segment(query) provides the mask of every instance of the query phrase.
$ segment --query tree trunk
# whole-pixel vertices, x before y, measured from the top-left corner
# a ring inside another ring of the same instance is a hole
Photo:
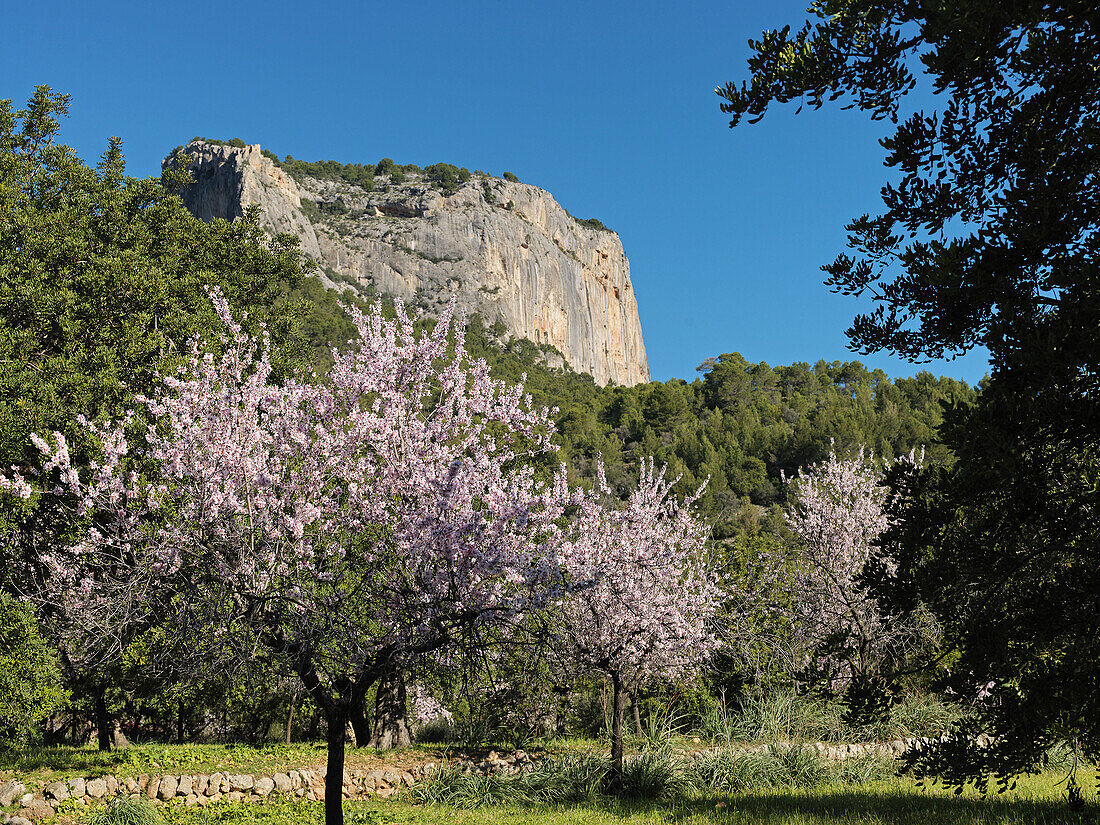
[[[128,748],[130,745],[127,738],[122,730],[120,722],[115,718],[111,724],[111,732],[112,746],[115,750]]]
[[[335,704],[326,712],[327,730],[327,764],[325,780],[325,825],[343,825],[344,821],[342,806],[345,745],[345,727],[347,723],[347,708],[340,704]]]
[[[642,726],[640,718],[640,712],[636,695],[632,693],[631,702],[633,709],[633,714],[635,729],[635,733],[638,738],[642,738],[643,734]]]
[[[292,694],[289,704],[289,707],[285,730],[285,745],[291,745],[291,734],[294,716],[294,708],[297,697],[297,689]]]
[[[112,733],[111,720],[107,710],[104,685],[96,685],[95,690],[95,709],[98,749],[103,752],[110,751],[112,747]]]
[[[186,707],[184,699],[180,698],[178,702],[176,726],[176,742],[182,744],[185,740],[185,733]]]
[[[609,790],[615,794],[621,793],[623,782],[623,720],[625,712],[627,693],[622,684],[621,677],[616,673],[612,678],[613,698],[611,762],[609,777]]]
[[[60,716],[56,714],[51,714],[46,724],[44,734],[44,744],[48,746],[54,746],[61,745],[65,743],[66,738],[72,738],[70,731],[70,723],[64,716]]]
[[[370,746],[384,750],[411,746],[411,737],[407,722],[406,693],[403,673],[399,667],[393,665],[379,680],[377,685],[375,715],[372,735],[370,739]]]
[[[372,728],[368,721],[363,704],[364,703],[360,703],[350,709],[350,720],[357,747],[367,747],[371,742],[372,738]]]
[[[314,711],[311,716],[305,732],[304,738],[308,741],[312,741],[319,738],[320,726],[321,719],[324,713],[320,706],[314,705]]]

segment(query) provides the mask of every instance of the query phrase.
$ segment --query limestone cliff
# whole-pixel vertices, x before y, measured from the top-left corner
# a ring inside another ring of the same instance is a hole
[[[240,217],[249,204],[259,204],[267,230],[298,234],[304,251],[316,260],[331,282],[374,288],[430,310],[456,295],[461,306],[481,314],[489,326],[499,319],[510,333],[559,350],[573,370],[591,373],[599,384],[635,385],[650,379],[628,262],[616,233],[584,225],[572,218],[548,192],[527,184],[476,175],[447,196],[420,174],[396,185],[379,176],[372,191],[345,182],[302,176],[296,180],[255,145],[241,148],[197,140],[185,147],[196,182],[182,194],[189,209],[203,220]]]

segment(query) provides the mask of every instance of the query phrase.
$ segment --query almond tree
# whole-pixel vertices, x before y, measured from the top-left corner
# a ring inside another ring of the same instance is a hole
[[[650,459],[641,463],[639,483],[622,506],[606,505],[612,494],[599,464],[595,489],[581,500],[564,563],[573,587],[556,618],[555,649],[564,668],[600,672],[610,679],[613,693],[611,786],[621,788],[623,759],[623,718],[628,694],[647,683],[689,675],[718,646],[710,624],[718,605],[717,588],[704,565],[703,551],[709,529],[690,509],[701,490],[681,504],[669,493],[673,485]]]
[[[108,627],[118,598],[154,607],[174,624],[184,649],[196,659],[249,657],[259,644],[298,677],[327,718],[326,824],[340,825],[345,726],[371,685],[414,658],[450,645],[470,628],[510,619],[556,595],[560,583],[556,520],[570,501],[563,470],[548,483],[537,480],[531,461],[552,451],[550,411],[534,408],[522,389],[491,380],[486,363],[469,359],[464,348],[464,325],[449,307],[430,332],[419,333],[400,304],[394,321],[384,318],[380,304],[365,314],[350,309],[361,340],[346,353],[334,352],[332,375],[271,382],[269,348],[243,333],[219,292],[212,299],[227,332],[219,355],[193,345],[189,368],[165,379],[165,392],[142,400],[156,424],[134,437],[122,423],[99,432],[105,459],[85,471],[72,466],[62,437],[36,440],[45,460],[36,479],[15,473],[0,483],[21,498],[49,495],[74,499],[73,518],[85,520],[80,538],[43,559],[51,571],[38,597],[73,603]],[[156,464],[156,473],[138,473],[130,452]]]
[[[923,614],[908,622],[886,622],[875,599],[862,580],[862,572],[872,556],[875,542],[889,524],[884,509],[887,493],[881,474],[863,448],[851,459],[840,459],[832,450],[827,459],[803,471],[792,480],[793,494],[784,519],[796,538],[791,586],[794,617],[803,646],[821,657],[818,663],[834,688],[845,688],[854,680],[874,675],[887,657],[897,657],[935,636],[935,628]],[[902,461],[915,461],[912,456]]]

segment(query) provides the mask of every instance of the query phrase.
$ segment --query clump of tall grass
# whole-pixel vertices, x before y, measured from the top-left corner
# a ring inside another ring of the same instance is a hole
[[[536,804],[560,804],[590,801],[607,793],[610,765],[606,758],[594,756],[571,756],[541,762],[511,778],[502,774],[483,775],[446,767],[430,779],[414,788],[414,797],[422,802],[446,804],[455,807],[481,807],[505,803]],[[625,798],[650,801],[667,800],[683,795],[691,788],[667,748],[630,756],[624,763],[620,795]]]
[[[501,774],[482,775],[476,772],[466,772],[454,767],[444,767],[428,780],[416,786],[413,791],[414,797],[421,802],[446,804],[455,807],[480,807],[508,802],[539,804],[567,803],[588,801],[599,795],[605,783],[609,767],[606,759],[593,756],[571,756],[550,760],[545,760],[512,777]]]
[[[454,807],[477,807],[496,804],[514,800],[511,783],[498,774],[491,774],[484,775],[477,772],[465,772],[456,767],[445,765],[426,781],[415,786],[412,793],[415,799],[421,802],[448,805]]]
[[[931,737],[943,734],[957,721],[961,719],[965,712],[961,706],[944,702],[935,696],[922,694],[907,694],[901,702],[891,708],[889,716],[889,731],[891,739],[904,738]]]
[[[708,710],[701,721],[702,731],[713,741],[726,743],[737,742],[808,740],[826,740],[835,738],[841,727],[842,710],[819,699],[784,693],[767,695],[747,695],[732,707],[728,708],[721,704]]]
[[[831,776],[828,766],[814,749],[801,746],[784,746],[772,745],[764,753],[741,753],[727,749],[699,753],[686,763],[683,769],[686,783],[694,790],[701,793],[716,791],[734,793],[780,787],[809,787],[827,782]]]
[[[700,721],[700,730],[710,741],[727,746],[735,742],[791,742],[804,741],[845,742],[868,742],[941,735],[962,715],[957,707],[943,702],[936,697],[919,694],[909,694],[880,718],[866,724],[856,725],[845,718],[847,709],[842,701],[784,693],[767,695],[748,695],[729,708],[720,703],[709,709]]]
[[[161,815],[153,805],[144,799],[119,796],[107,802],[106,807],[94,813],[88,821],[88,825],[163,825],[163,819]]]
[[[623,761],[621,794],[624,798],[651,801],[661,801],[681,796],[691,789],[691,783],[667,747],[646,750]]]
[[[684,726],[684,718],[669,711],[661,712],[648,714],[641,728],[641,734],[640,745],[647,750],[653,751],[668,747],[672,737]]]
[[[588,801],[599,795],[604,785],[609,768],[607,760],[599,756],[589,755],[577,755],[542,761],[526,771],[521,772],[515,780],[525,801],[541,803],[566,803]]]
[[[735,793],[786,787],[808,788],[829,784],[854,784],[887,778],[894,774],[893,761],[888,758],[867,756],[830,764],[812,747],[773,745],[761,753],[746,753],[728,749],[703,752],[679,759],[666,746],[626,757],[619,796],[630,800],[665,801],[697,794]],[[545,760],[516,775],[493,774],[483,775],[447,766],[429,780],[416,786],[412,792],[418,801],[462,808],[482,807],[508,803],[539,805],[587,802],[607,794],[610,765],[607,757],[586,755]]]
[[[868,754],[862,756],[850,758],[832,763],[829,767],[831,779],[837,784],[852,785],[858,785],[876,781],[884,781],[896,777],[898,773],[897,764],[893,758],[874,754]]]

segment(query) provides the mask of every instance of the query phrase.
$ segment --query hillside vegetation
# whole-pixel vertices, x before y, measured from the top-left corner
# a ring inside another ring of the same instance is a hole
[[[639,457],[652,455],[680,479],[675,491],[687,495],[709,479],[700,505],[714,524],[714,538],[723,539],[778,526],[777,508],[786,498],[783,477],[822,460],[832,449],[843,455],[865,445],[880,459],[889,459],[923,449],[927,460],[940,463],[951,458],[935,437],[945,406],[971,403],[978,392],[963,381],[922,372],[911,378],[890,379],[882,370],[868,370],[860,361],[801,363],[777,367],[749,362],[736,352],[707,358],[692,381],[677,379],[628,387],[598,387],[589,375],[544,366],[544,350],[528,340],[506,336],[502,327],[490,328],[476,315],[471,320],[467,343],[472,354],[486,359],[495,377],[523,383],[538,404],[556,408],[557,439],[574,480],[591,480],[597,457],[602,456],[611,485],[624,489],[636,470]],[[329,342],[349,340],[353,330],[338,302],[366,303],[354,290],[328,291],[315,279],[308,279],[295,294],[309,310],[303,329],[320,363],[324,363]]]

